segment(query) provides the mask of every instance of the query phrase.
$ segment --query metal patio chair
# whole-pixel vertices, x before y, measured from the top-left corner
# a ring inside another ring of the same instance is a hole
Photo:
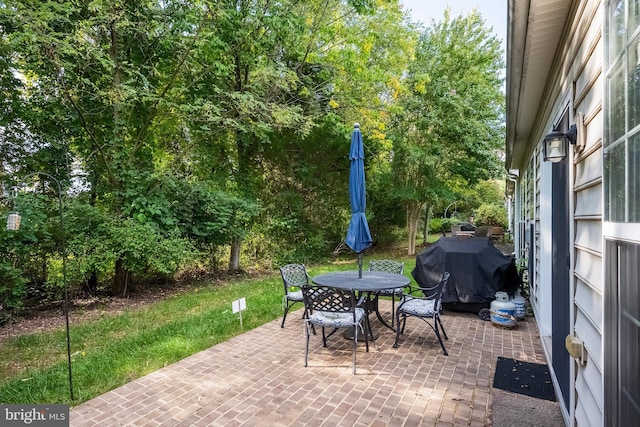
[[[371,260],[369,264],[369,271],[379,271],[398,274],[402,275],[404,271],[404,263],[393,260],[385,259],[381,260]],[[404,289],[401,287],[399,288],[387,289],[379,291],[376,295],[375,298],[376,315],[381,322],[385,323],[378,310],[378,298],[381,296],[391,296],[392,300],[391,321],[391,326],[393,329],[395,317],[395,303],[396,297],[401,298]]]
[[[306,341],[304,366],[308,366],[308,359],[310,335],[314,330],[314,325],[320,326],[322,330],[323,347],[327,347],[327,339],[341,328],[354,328],[353,351],[353,374],[356,374],[356,356],[358,335],[362,334],[365,338],[366,351],[369,352],[369,343],[368,334],[364,330],[370,330],[368,315],[367,311],[358,305],[362,302],[358,300],[354,290],[334,288],[327,286],[313,285],[302,286],[306,314],[305,323]],[[330,328],[331,332],[327,335],[326,328]],[[372,342],[375,344],[375,337]]]
[[[309,284],[309,276],[304,265],[305,264],[288,264],[280,268],[280,270],[284,287],[283,306],[284,314],[281,326],[283,329],[287,314],[291,307],[293,305],[298,302],[303,304],[304,300],[301,288],[305,285]],[[306,314],[306,309],[303,315],[303,319]]]
[[[400,336],[404,331],[408,317],[416,317],[422,319],[426,323],[434,330],[442,348],[444,355],[449,355],[442,340],[440,329],[442,330],[442,334],[447,341],[448,339],[440,318],[441,302],[441,297],[443,289],[446,285],[450,276],[450,272],[445,272],[440,281],[432,286],[422,287],[409,286],[409,292],[403,294],[396,311],[396,338],[393,347],[397,348]]]

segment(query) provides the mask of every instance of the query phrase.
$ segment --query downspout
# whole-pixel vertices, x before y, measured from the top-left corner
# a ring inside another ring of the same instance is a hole
[[[514,198],[515,191],[517,184],[517,179],[519,175],[517,170],[510,170],[507,174],[507,180],[511,182],[513,187],[508,184],[506,190],[507,203],[508,223],[508,232],[511,237],[516,244],[520,242],[516,242],[516,238],[514,226]],[[514,255],[519,252],[518,247],[514,244]],[[509,190],[512,188],[511,192]]]

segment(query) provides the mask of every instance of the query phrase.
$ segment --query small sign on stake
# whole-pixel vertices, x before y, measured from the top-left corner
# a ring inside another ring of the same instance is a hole
[[[238,313],[239,313],[241,330],[243,329],[242,318],[242,311],[247,309],[246,308],[246,300],[245,298],[241,298],[232,302],[232,308],[233,314]]]

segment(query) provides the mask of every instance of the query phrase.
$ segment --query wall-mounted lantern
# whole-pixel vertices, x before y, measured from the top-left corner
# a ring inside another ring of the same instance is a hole
[[[544,161],[549,161],[553,163],[559,162],[565,159],[567,155],[568,147],[569,143],[576,144],[577,136],[577,127],[574,123],[566,133],[555,130],[545,136],[543,148],[544,154]]]

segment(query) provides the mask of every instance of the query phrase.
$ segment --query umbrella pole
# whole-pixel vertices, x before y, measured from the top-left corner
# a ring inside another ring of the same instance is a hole
[[[362,278],[362,260],[363,256],[362,252],[358,253],[357,256],[358,268],[359,274],[359,278]]]

